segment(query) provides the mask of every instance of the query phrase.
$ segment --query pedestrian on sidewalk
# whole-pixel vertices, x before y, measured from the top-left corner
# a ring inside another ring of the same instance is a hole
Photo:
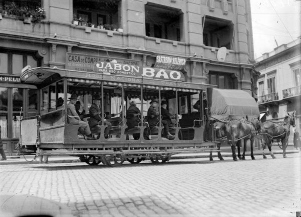
[[[295,127],[294,132],[294,139],[293,140],[294,144],[294,148],[298,150],[301,146],[300,136],[298,131],[297,131]]]
[[[1,136],[1,125],[0,128],[0,153],[2,157],[1,161],[2,159],[2,161],[7,160],[3,147],[3,144]]]

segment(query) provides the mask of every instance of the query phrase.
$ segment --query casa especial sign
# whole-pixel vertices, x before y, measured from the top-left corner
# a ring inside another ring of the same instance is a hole
[[[161,68],[142,67],[138,65],[138,61],[120,59],[120,60],[116,59],[118,63],[108,62],[103,61],[107,58],[94,57],[78,54],[67,54],[67,59],[66,68],[74,70],[93,72],[99,72],[106,75],[122,75],[138,77],[144,77],[149,78],[169,80],[178,81],[185,81],[185,78],[182,72],[178,71]],[[127,62],[130,61],[137,63],[135,65]]]

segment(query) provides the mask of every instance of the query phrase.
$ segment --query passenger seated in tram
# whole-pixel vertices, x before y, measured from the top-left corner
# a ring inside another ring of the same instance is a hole
[[[150,129],[154,128],[159,122],[160,115],[158,105],[158,101],[157,99],[153,99],[150,104],[151,104],[150,108],[148,110],[147,114],[148,118],[147,118],[149,125]],[[166,120],[163,120],[161,121],[164,127],[164,132],[163,137],[165,137],[170,140],[174,140],[172,139],[176,138],[169,133],[169,128],[168,124]]]
[[[79,130],[80,131],[84,131],[85,135],[87,136],[86,139],[89,140],[93,140],[92,134],[89,126],[87,122],[81,121],[80,118],[77,113],[75,109],[75,104],[77,100],[77,96],[76,94],[72,94],[70,98],[70,102],[68,103],[67,108],[68,119],[70,124],[80,125]]]
[[[126,116],[128,129],[131,129],[139,125],[140,120],[138,116],[140,115],[140,110],[136,107],[136,103],[134,100],[130,102],[130,106],[126,112]]]
[[[90,117],[88,121],[89,123],[89,125],[93,132],[97,133],[95,134],[100,134],[101,130],[100,124],[101,126],[102,122],[102,118],[101,111],[102,111],[101,106],[101,96],[97,95],[96,94],[93,98],[93,103],[90,108],[89,111],[89,115]],[[106,126],[104,134],[105,138],[108,138],[111,127],[111,123],[107,121],[104,118],[104,125],[108,125]]]
[[[128,127],[128,130],[135,128],[139,124],[140,120],[138,116],[140,115],[140,110],[136,107],[136,103],[133,99],[130,103],[130,106],[126,112],[126,117],[127,121],[126,123]],[[140,138],[140,134],[138,133],[134,133],[133,136],[134,139],[137,140]]]

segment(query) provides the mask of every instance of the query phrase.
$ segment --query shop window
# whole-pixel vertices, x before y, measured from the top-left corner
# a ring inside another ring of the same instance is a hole
[[[84,1],[80,0],[73,0],[73,9],[74,15],[73,19],[79,21],[79,25],[86,26],[94,25],[95,27],[99,26],[111,30],[115,29],[122,28],[121,23],[121,12],[119,9],[121,4],[121,0],[103,0],[99,1],[91,0]]]
[[[146,25],[145,26],[146,36],[158,38],[168,39],[169,40],[180,41],[182,40],[181,36],[181,32],[183,29],[183,21],[182,23],[183,14],[181,10],[161,5],[159,5],[151,3],[147,3],[145,6],[145,21]]]
[[[8,54],[6,53],[0,53],[0,73],[3,74],[7,74],[8,72]]]
[[[232,44],[231,44],[233,37],[233,25],[231,21],[221,19],[208,16],[205,16],[203,19],[204,26],[203,33],[203,43],[205,46],[216,47],[220,48],[221,47],[225,47],[228,49],[232,49]]]
[[[12,88],[12,97],[13,107],[12,130],[12,138],[19,138],[20,134],[20,121],[23,116],[23,95],[24,89],[16,88]]]
[[[8,88],[4,88],[0,87],[0,118],[1,134],[1,138],[7,138],[7,127],[8,129],[7,121],[8,113],[7,115],[8,109]]]
[[[218,88],[223,89],[235,89],[236,87],[236,82],[232,75],[232,74],[223,73],[215,72],[210,72],[209,77],[209,83],[213,85],[217,85]]]

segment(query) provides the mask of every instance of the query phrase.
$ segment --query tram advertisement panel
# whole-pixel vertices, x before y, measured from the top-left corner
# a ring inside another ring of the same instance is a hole
[[[185,81],[185,78],[182,72],[164,69],[155,68],[147,67],[142,67],[125,64],[121,64],[108,62],[101,62],[96,64],[96,68],[97,68],[99,73],[100,72],[106,75],[121,75],[130,76],[158,79],[177,81]]]
[[[103,57],[87,55],[81,54],[67,53],[66,60],[66,68],[68,69],[80,71],[95,72],[99,71],[96,67],[96,64],[101,62],[105,62],[109,58],[107,57]],[[140,65],[139,61],[129,59],[113,58],[120,64],[126,64],[135,66],[139,66]]]

